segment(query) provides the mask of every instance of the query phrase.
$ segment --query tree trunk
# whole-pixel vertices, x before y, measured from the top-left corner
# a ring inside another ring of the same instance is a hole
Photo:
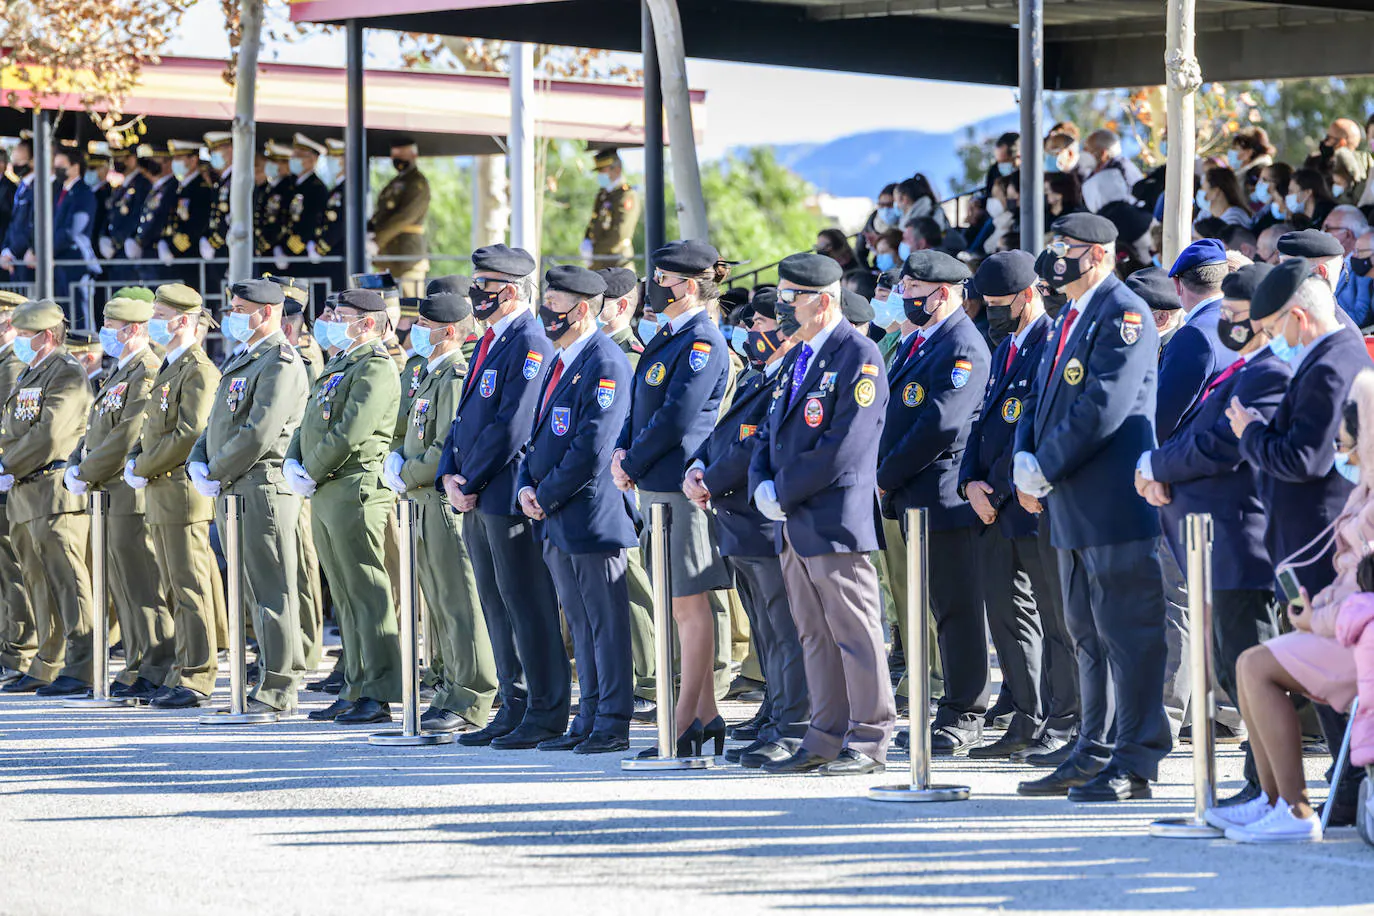
[[[709,229],[695,145],[690,96],[685,63],[686,55],[681,23],[676,0],[647,0],[652,19],[661,72],[674,184],[679,214],[680,231],[683,238],[709,241]]]
[[[510,215],[507,197],[507,172],[505,156],[499,154],[474,156],[474,183],[473,192],[474,208],[472,228],[472,249],[505,242]]]
[[[231,178],[231,222],[227,241],[230,261],[226,284],[246,279],[252,276],[254,201],[254,167],[256,143],[255,115],[256,72],[260,50],[264,0],[241,0],[241,35],[236,68],[236,114],[232,125],[233,141],[233,170]],[[203,290],[203,294],[209,295],[220,291]]]

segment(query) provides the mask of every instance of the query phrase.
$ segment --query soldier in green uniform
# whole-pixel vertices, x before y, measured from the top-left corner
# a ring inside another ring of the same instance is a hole
[[[139,439],[130,451],[125,471],[125,483],[144,494],[147,526],[163,594],[170,596],[174,639],[174,663],[150,705],[157,708],[188,708],[202,705],[213,692],[217,673],[216,609],[223,605],[223,585],[210,547],[209,530],[214,514],[214,501],[195,491],[184,465],[208,420],[221,376],[200,345],[198,334],[203,302],[200,294],[182,283],[159,286],[153,306],[148,336],[166,350],[166,359],[153,381]]]
[[[429,266],[425,228],[430,199],[430,189],[428,181],[418,168],[418,147],[411,138],[396,138],[391,144],[391,159],[397,173],[380,191],[375,209],[367,224],[377,270],[387,270],[397,278],[405,295],[419,297]]]
[[[102,348],[117,363],[103,380],[88,415],[85,435],[72,451],[63,478],[65,488],[82,499],[90,488],[109,492],[108,535],[108,579],[110,596],[120,623],[126,663],[110,692],[114,696],[148,701],[166,679],[174,662],[173,621],[160,592],[151,538],[146,528],[144,496],[122,479],[128,455],[141,434],[152,382],[157,373],[158,360],[148,346],[147,322],[152,317],[152,303],[118,296],[106,303],[104,326],[100,332]],[[97,595],[98,606],[108,599]]]
[[[248,705],[250,710],[294,712],[305,663],[300,622],[297,529],[300,501],[285,481],[282,465],[290,439],[301,420],[308,392],[308,380],[302,360],[281,332],[283,294],[281,286],[266,279],[235,282],[231,288],[230,310],[222,324],[226,336],[244,346],[225,362],[206,429],[192,448],[187,469],[198,492],[208,498],[231,494],[244,497],[242,528],[244,577],[243,605],[228,612],[251,615],[258,642],[261,676]],[[223,502],[216,505],[216,522],[224,532]]]
[[[295,493],[313,499],[315,542],[339,612],[345,663],[345,685],[334,705],[311,713],[311,719],[349,724],[390,721],[390,703],[401,699],[400,647],[391,584],[383,564],[383,542],[395,496],[381,480],[382,465],[392,439],[400,393],[399,372],[379,340],[385,326],[385,302],[376,290],[351,289],[340,292],[337,304],[316,322],[316,328],[340,349],[317,381],[298,431],[292,439],[285,467],[288,482]]]
[[[0,416],[0,492],[8,493],[7,510],[14,548],[34,609],[39,646],[23,677],[0,688],[7,693],[37,692],[45,696],[71,696],[91,689],[93,600],[87,558],[90,524],[85,512],[87,502],[62,488],[62,473],[71,452],[82,437],[92,398],[84,369],[63,349],[64,323],[62,308],[50,300],[23,303],[12,315],[15,354],[26,364]]]
[[[633,264],[634,252],[632,241],[640,215],[640,204],[637,192],[631,188],[624,176],[622,162],[615,150],[602,150],[595,155],[594,164],[600,189],[595,199],[593,215],[587,227],[582,247],[583,258],[594,268],[618,267]]]
[[[468,366],[460,351],[470,325],[471,305],[467,297],[455,291],[442,291],[420,301],[418,323],[411,329],[418,356],[426,361],[426,370],[411,405],[402,441],[388,457],[384,470],[386,482],[398,495],[408,494],[418,502],[419,528],[417,559],[420,582],[431,616],[442,663],[442,682],[421,721],[426,730],[453,732],[486,725],[497,687],[497,672],[471,562],[461,536],[461,518],[434,484],[446,436],[456,411]]]
[[[0,685],[20,679],[39,647],[34,614],[13,547],[6,508],[7,494],[0,494]],[[26,365],[14,353],[15,331],[11,322],[15,308],[27,301],[21,294],[0,290],[0,405],[7,403],[14,392],[16,383]]]

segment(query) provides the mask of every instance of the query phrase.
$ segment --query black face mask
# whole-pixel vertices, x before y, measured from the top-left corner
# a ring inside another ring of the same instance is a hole
[[[665,311],[679,300],[670,288],[661,285],[656,282],[650,281],[647,286],[649,304],[656,315],[662,315]]]
[[[125,168],[121,162],[112,162],[109,167],[109,171],[116,174],[125,174]]]
[[[1050,276],[1045,279],[1054,287],[1060,290],[1066,285],[1079,279],[1084,275],[1080,257],[1075,259],[1065,258],[1056,258],[1052,257],[1050,268]]]
[[[398,173],[406,171],[410,165],[409,161],[405,159],[394,158],[391,160],[394,168]]]
[[[924,308],[929,296],[924,296],[915,298],[903,298],[904,313],[908,321],[917,326],[922,327],[929,323],[932,317]]]
[[[995,343],[1000,343],[1002,339],[1014,333],[1019,323],[1018,319],[1012,316],[1012,305],[998,306],[989,303],[986,307],[989,321],[989,335]]]
[[[1228,349],[1234,351],[1241,351],[1255,335],[1248,319],[1240,322],[1231,321],[1223,317],[1218,319],[1217,332],[1221,343]]]
[[[572,323],[571,312],[558,312],[546,306],[539,307],[539,317],[545,334],[552,341],[556,341],[566,334]]]
[[[778,331],[761,332],[752,330],[748,332],[746,350],[750,362],[756,369],[761,368],[780,346],[780,336]]]
[[[789,337],[794,335],[800,330],[800,323],[796,317],[796,309],[794,304],[783,303],[780,299],[775,306],[775,313],[780,333]]]
[[[32,169],[31,165],[27,163],[22,164],[12,164],[11,168],[15,175],[20,178],[26,177]]]
[[[1363,277],[1367,275],[1374,264],[1374,258],[1351,257],[1350,264],[1351,269],[1356,276]]]
[[[492,292],[486,291],[475,285],[469,290],[469,298],[472,305],[474,315],[480,320],[487,320],[499,307],[499,301],[500,291]]]

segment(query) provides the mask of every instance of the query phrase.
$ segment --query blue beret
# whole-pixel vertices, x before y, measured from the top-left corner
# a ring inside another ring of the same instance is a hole
[[[1037,276],[1034,257],[1021,249],[996,253],[986,258],[979,267],[974,279],[979,296],[1012,296],[1036,284]]]
[[[962,283],[970,278],[970,272],[964,263],[944,252],[932,249],[924,249],[913,252],[902,266],[901,275],[930,283]]]
[[[721,258],[717,250],[707,242],[698,240],[680,240],[671,242],[655,251],[652,257],[652,263],[663,270],[686,275],[696,275],[712,269]]]
[[[439,293],[454,293],[461,296],[466,297],[473,284],[472,278],[465,275],[451,275],[432,279],[428,281],[426,289],[426,296],[433,296]]]
[[[630,293],[638,285],[638,278],[634,271],[626,268],[608,268],[597,271],[606,283],[606,295],[612,299],[618,299]]]
[[[604,294],[606,290],[605,280],[596,273],[586,268],[574,265],[559,265],[546,272],[545,279],[549,289],[567,292],[582,296],[593,297]]]
[[[1281,310],[1293,296],[1301,284],[1311,273],[1311,264],[1305,257],[1295,257],[1272,268],[1257,286],[1252,295],[1250,316],[1251,320],[1259,320],[1275,314]]]
[[[1345,252],[1341,244],[1333,236],[1314,228],[1288,232],[1279,237],[1276,248],[1278,252],[1283,255],[1315,259],[1325,259],[1343,256]]]
[[[230,288],[231,296],[253,303],[263,305],[281,305],[285,299],[284,290],[282,286],[270,279],[251,279],[233,283]]]
[[[1184,272],[1200,266],[1211,264],[1227,264],[1226,248],[1218,239],[1204,238],[1189,244],[1179,255],[1168,272],[1168,277],[1175,277]]]
[[[512,277],[526,277],[535,271],[536,265],[534,258],[523,249],[507,247],[504,243],[477,249],[471,256],[475,270],[489,271]]]
[[[467,294],[454,291],[438,291],[428,297],[419,300],[419,313],[421,317],[436,323],[451,323],[463,320],[472,314],[471,304]]]
[[[376,273],[353,274],[350,278],[351,286],[360,289],[385,290],[395,289],[397,285],[389,270]]]
[[[839,282],[843,275],[843,268],[833,259],[827,256],[813,253],[798,253],[785,258],[778,266],[779,279],[788,281],[803,287],[820,288]]]
[[[1227,275],[1222,282],[1221,289],[1224,298],[1233,300],[1246,301],[1252,300],[1255,292],[1259,285],[1272,269],[1271,265],[1261,262],[1243,266],[1238,270]]]
[[[1051,233],[1060,235],[1086,243],[1105,245],[1113,243],[1117,240],[1119,232],[1116,226],[1111,220],[1097,214],[1085,212],[1076,212],[1059,217],[1051,224]]]
[[[1162,268],[1151,267],[1139,270],[1128,276],[1125,281],[1127,287],[1147,303],[1153,311],[1171,311],[1181,309],[1181,304],[1172,280]]]
[[[856,325],[871,321],[876,317],[876,313],[869,299],[852,290],[845,289],[841,290],[841,309],[843,317],[851,323]]]
[[[365,312],[380,312],[385,311],[386,305],[380,290],[361,288],[343,290],[338,293],[336,307],[346,307]]]

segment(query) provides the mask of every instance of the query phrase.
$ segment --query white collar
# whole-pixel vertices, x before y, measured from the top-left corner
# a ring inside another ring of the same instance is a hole
[[[590,339],[598,332],[594,325],[591,330],[585,333],[572,343],[558,352],[556,359],[561,360],[566,370],[585,347]]]
[[[74,179],[70,179],[63,184],[62,187],[63,191],[69,191],[77,182],[83,180],[79,177]]]
[[[174,177],[170,171],[167,173],[160,176],[152,185],[152,189],[157,189],[166,183]]]
[[[766,364],[763,368],[765,378],[771,379],[777,375],[780,370],[783,360],[780,359],[774,362]]]
[[[168,352],[166,356],[166,364],[170,365],[174,363],[196,343],[193,341]]]
[[[456,348],[431,359],[426,364],[428,373],[432,374],[447,363],[454,361],[457,357],[461,355],[461,348]]]
[[[297,183],[304,182],[307,178],[315,173],[315,169],[311,169],[302,173],[301,175],[297,176]]]
[[[1187,324],[1206,306],[1211,303],[1220,301],[1223,297],[1220,293],[1215,296],[1210,297],[1198,303],[1186,313],[1183,324]]]
[[[936,333],[941,326],[945,323],[955,314],[952,311],[938,321],[925,325],[917,330],[923,340],[928,340]]]
[[[1028,323],[1026,327],[1021,331],[1013,336],[1012,345],[1020,352],[1028,335],[1032,331],[1039,321],[1039,315],[1037,318]]]
[[[831,335],[843,319],[843,315],[837,314],[835,318],[825,326],[809,341],[804,343],[810,347],[813,356],[820,351]]]
[[[676,317],[669,320],[670,334],[676,334],[698,315],[705,310],[704,306],[699,305],[691,308]]]
[[[131,361],[140,354],[147,348],[146,345],[134,351],[125,353],[119,360],[117,364],[117,368],[122,369]]]

